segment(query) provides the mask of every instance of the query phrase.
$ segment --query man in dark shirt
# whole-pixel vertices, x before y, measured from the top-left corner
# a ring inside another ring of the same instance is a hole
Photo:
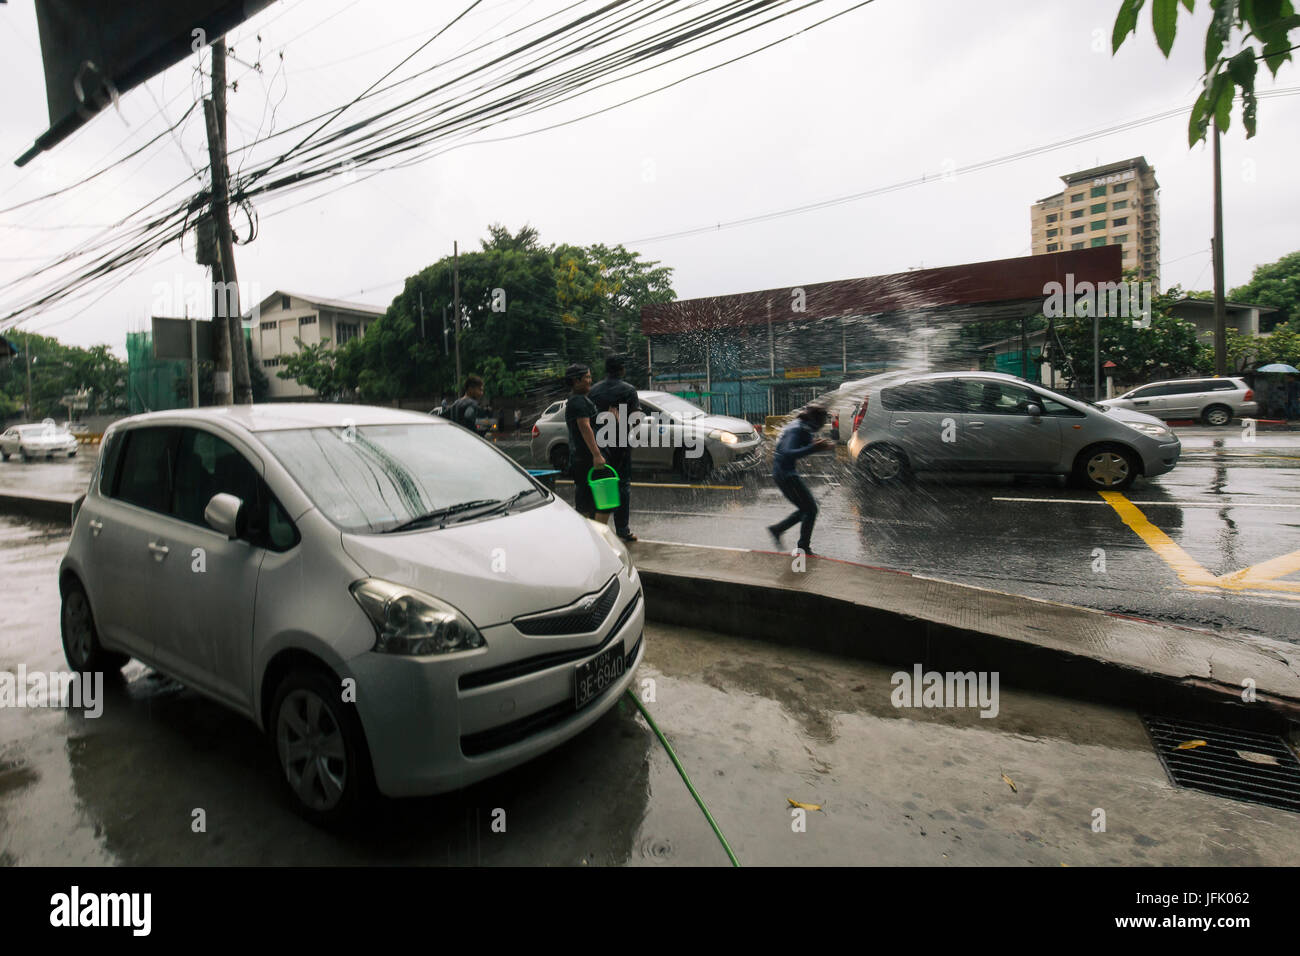
[[[449,414],[450,419],[477,434],[477,420],[479,412],[479,402],[484,396],[484,383],[481,377],[471,374],[466,377],[462,397],[452,404]]]
[[[606,378],[591,388],[588,396],[597,410],[597,440],[608,463],[619,475],[619,506],[613,511],[617,536],[626,541],[635,541],[636,537],[629,528],[630,496],[631,449],[628,444],[629,414],[640,410],[636,388],[620,378],[625,372],[625,363],[617,357],[608,357],[605,363]]]
[[[817,450],[833,448],[835,443],[827,439],[815,438],[815,433],[827,422],[826,408],[813,404],[802,409],[796,418],[782,430],[774,454],[772,474],[779,488],[796,509],[789,517],[767,528],[778,549],[783,549],[780,535],[797,523],[802,524],[797,547],[806,554],[812,554],[810,543],[818,508],[810,491],[797,473],[797,460]]]
[[[589,367],[575,363],[566,369],[565,376],[572,392],[566,403],[565,416],[568,433],[569,455],[569,469],[575,488],[575,509],[586,517],[594,518],[596,514],[595,502],[588,480],[588,473],[591,468],[605,465],[605,460],[596,441],[593,423],[598,410],[588,397],[592,382]]]

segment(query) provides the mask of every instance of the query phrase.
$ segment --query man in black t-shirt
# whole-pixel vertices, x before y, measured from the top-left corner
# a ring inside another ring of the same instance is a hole
[[[481,377],[471,374],[466,377],[462,397],[452,404],[448,416],[451,420],[477,434],[477,419],[479,412],[479,402],[484,396],[484,383]]]
[[[605,459],[596,441],[593,422],[598,411],[588,396],[592,381],[589,367],[576,363],[566,369],[565,377],[572,391],[565,408],[565,418],[568,431],[569,457],[569,469],[575,488],[575,509],[586,517],[594,518],[596,514],[595,501],[588,482],[588,472],[593,467],[605,465]]]
[[[620,377],[625,373],[625,364],[620,358],[611,356],[605,362],[606,378],[591,388],[589,398],[597,409],[598,435],[613,435],[611,439],[600,444],[609,464],[619,475],[619,506],[613,511],[617,536],[626,541],[635,541],[636,537],[629,529],[631,450],[627,443],[629,415],[639,410],[638,394],[635,388]],[[613,416],[613,420],[605,428],[607,416]]]

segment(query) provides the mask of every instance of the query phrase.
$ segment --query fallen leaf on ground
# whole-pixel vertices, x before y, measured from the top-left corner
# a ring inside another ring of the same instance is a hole
[[[1018,792],[1017,788],[1013,781],[1004,773],[1001,774],[1001,779],[1011,788],[1013,792]]]
[[[821,811],[821,805],[802,803],[787,797],[790,806],[810,811]]]
[[[1278,758],[1272,755],[1250,751],[1236,750],[1237,755],[1243,759],[1253,763],[1280,766]]]
[[[1177,745],[1175,749],[1180,750],[1188,750],[1209,745],[1206,741],[1199,739],[1195,739],[1182,742]]]

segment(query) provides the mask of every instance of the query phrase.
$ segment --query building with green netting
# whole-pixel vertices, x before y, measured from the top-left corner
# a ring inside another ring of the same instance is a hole
[[[151,331],[127,333],[128,374],[127,378],[129,414],[190,407],[190,370],[188,361],[155,358]],[[200,362],[200,404],[211,404],[211,362]],[[251,330],[244,328],[246,354],[252,355]]]

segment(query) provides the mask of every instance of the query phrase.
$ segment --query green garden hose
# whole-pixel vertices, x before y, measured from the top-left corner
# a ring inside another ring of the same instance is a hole
[[[696,790],[671,746],[649,713],[630,688],[625,692],[646,720],[663,746],[690,792],[722,845],[733,865],[738,868],[740,864],[720,829]]]

